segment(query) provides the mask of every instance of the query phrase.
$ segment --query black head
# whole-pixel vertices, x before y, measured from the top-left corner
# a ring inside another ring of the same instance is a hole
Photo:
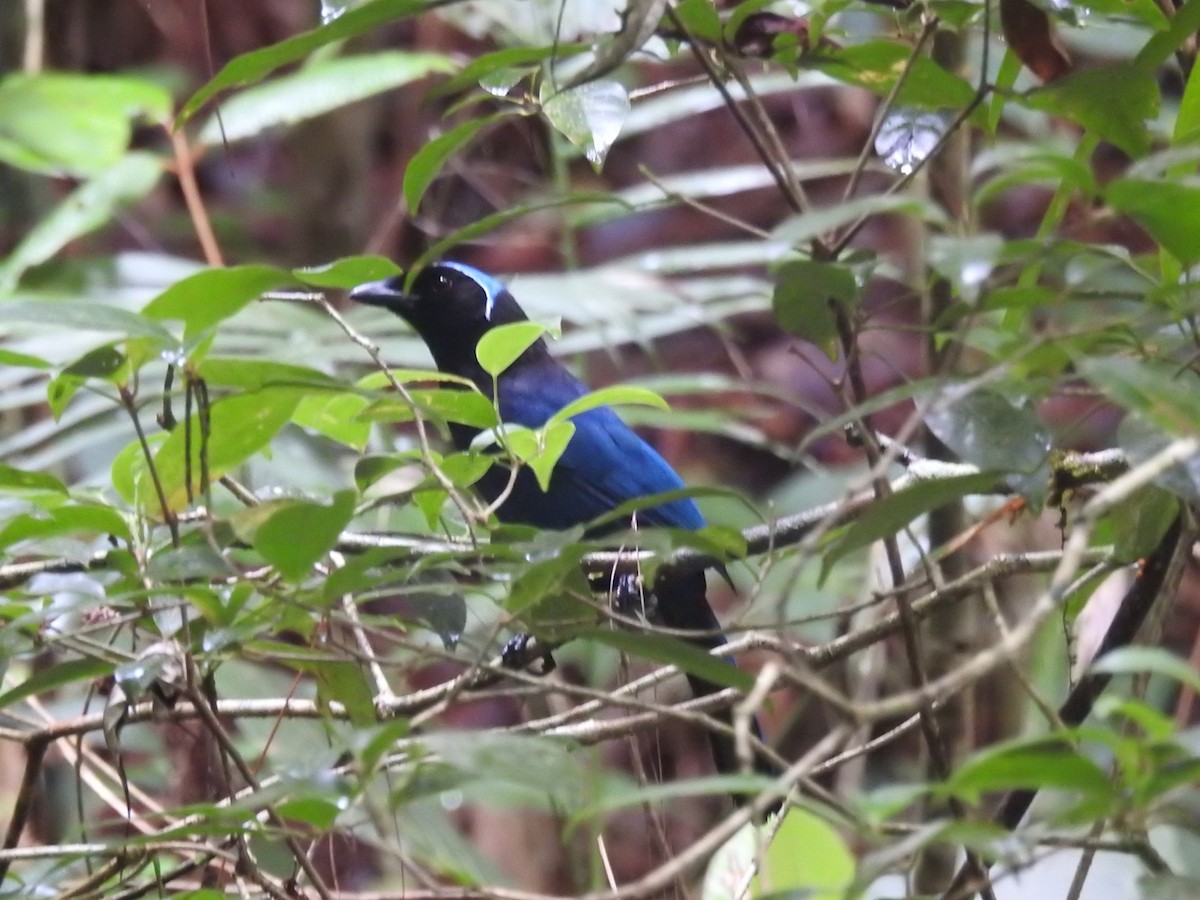
[[[440,370],[468,376],[476,367],[475,348],[480,338],[494,326],[527,320],[527,316],[501,282],[482,271],[458,262],[443,261],[424,268],[416,277],[409,292],[404,292],[404,276],[359,285],[350,292],[351,299],[362,303],[383,307],[405,319],[426,342]]]

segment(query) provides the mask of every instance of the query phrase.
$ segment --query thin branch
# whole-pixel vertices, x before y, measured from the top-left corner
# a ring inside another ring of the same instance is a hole
[[[705,52],[702,46],[688,31],[672,6],[667,5],[666,15],[676,29],[685,36],[690,51],[722,98],[724,104],[752,145],[779,188],[781,195],[794,211],[799,212],[803,210],[801,199],[791,192],[788,174],[781,169],[761,134],[730,92],[723,78]]]
[[[379,347],[351,326],[322,294],[317,294],[313,297],[327,315],[334,320],[347,336],[356,344],[364,349],[383,373],[392,387],[399,395],[412,412],[423,460],[428,470],[454,503],[467,526],[473,545],[475,542],[475,534],[471,523],[480,519],[480,511],[472,507],[456,486],[434,461],[432,449],[423,417],[407,388],[395,377],[390,368],[382,359]]]
[[[925,18],[922,29],[903,68],[876,112],[876,117],[862,147],[855,168],[851,173],[842,196],[843,202],[853,197],[871,156],[877,138],[890,111],[893,107],[901,89],[907,81],[916,63],[917,58],[922,54],[925,44],[932,38],[938,27],[940,21],[935,17],[930,16]]]
[[[25,768],[4,839],[3,850],[8,851],[16,847],[33,808],[34,798],[40,782],[41,769],[50,740],[34,740],[25,746]],[[9,866],[9,860],[0,856],[0,883],[4,882]]]
[[[200,719],[238,770],[241,776],[255,793],[261,793],[262,789],[255,775],[237,749],[212,709],[208,699],[198,690],[195,677],[189,677],[190,699]],[[295,861],[323,900],[329,900],[330,892],[287,825],[270,805],[264,805],[263,809],[270,824],[277,828]]]
[[[201,195],[195,175],[194,158],[183,129],[168,124],[166,130],[171,141],[174,154],[179,185],[206,261],[211,266],[222,268],[225,264]]]
[[[176,516],[168,501],[145,433],[141,425],[133,395],[125,385],[119,385],[118,390],[121,403],[130,417],[153,485],[159,502],[161,514],[169,530],[173,547],[178,548],[180,544],[180,535]]]
[[[774,636],[752,633],[732,641],[715,653],[732,654],[752,649],[767,650],[798,658],[799,662],[816,670],[827,667],[895,633],[899,628],[898,615],[893,613],[865,628],[811,648],[792,648]],[[1051,570],[1059,565],[1064,555],[1056,550],[1036,553],[1001,556],[945,586],[913,601],[912,612],[919,620],[946,604],[962,600],[988,581],[1016,574]],[[501,678],[516,676],[497,658],[480,670],[467,673],[433,687],[395,697],[382,711],[385,716],[415,715],[443,702],[451,693],[472,692],[497,684]],[[341,705],[333,702],[323,709],[313,701],[297,699],[248,699],[218,701],[217,715],[230,718],[318,718],[324,715],[337,719],[348,717]],[[102,714],[96,713],[57,722],[41,728],[0,727],[0,738],[27,745],[40,741],[51,741],[96,731],[103,727]],[[196,716],[189,703],[181,703],[169,711],[157,710],[149,701],[130,707],[122,720],[125,725],[150,721],[186,721]],[[665,666],[611,692],[600,692],[605,701],[615,701],[648,689],[678,674],[676,667]],[[599,700],[521,727],[530,730],[545,730],[574,720],[597,716],[604,708]],[[1094,547],[1079,555],[1082,565],[1103,565],[1110,551]],[[531,642],[531,653],[537,655],[540,651],[536,639]]]
[[[747,527],[741,533],[747,547],[745,558],[752,558],[798,544],[820,526],[826,529],[852,522],[878,501],[873,491],[867,490],[759,525]],[[414,534],[343,532],[335,546],[340,552],[357,553],[372,549],[407,550],[412,560],[428,555],[465,554],[482,561],[492,558],[487,545],[474,545],[466,541]],[[0,565],[0,589],[11,589],[42,573],[65,573],[106,569],[111,561],[108,550],[83,561],[59,557]],[[1065,454],[1061,457],[1063,470],[1074,468],[1077,474],[1090,469],[1093,475],[1079,478],[1075,486],[1103,483],[1128,469],[1128,462],[1116,451],[1100,451],[1088,454]],[[909,473],[890,482],[892,493],[919,488],[922,483],[979,472],[975,466],[912,459]],[[651,561],[658,555],[650,550],[598,551],[583,556],[586,571],[609,571],[615,566]],[[672,552],[662,564],[690,570],[712,566],[711,556],[682,547]],[[246,505],[258,505],[257,497],[234,481],[230,488]],[[179,523],[203,521],[209,513],[203,509],[175,516]],[[998,483],[994,493],[1004,495],[1011,491]]]
[[[948,125],[929,152],[915,163],[910,171],[904,174],[886,189],[885,195],[895,194],[905,189],[945,147],[959,128],[965,123],[992,91],[987,79],[988,57],[990,52],[991,0],[983,0],[982,21],[982,57],[980,67],[980,77],[973,97]],[[829,250],[830,258],[838,258],[866,224],[870,217],[865,215],[847,228],[833,243]]]
[[[868,705],[858,711],[867,719],[877,720],[908,715],[930,700],[956,692],[1005,664],[1026,646],[1044,623],[1059,607],[1074,585],[1096,523],[1118,504],[1165,472],[1200,452],[1200,440],[1192,437],[1175,441],[1103,489],[1087,502],[1080,512],[1074,531],[1064,547],[1062,558],[1046,590],[1037,598],[1020,623],[992,647],[977,654],[958,668],[924,686]]]

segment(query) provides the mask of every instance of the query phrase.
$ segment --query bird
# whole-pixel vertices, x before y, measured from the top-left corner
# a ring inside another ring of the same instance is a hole
[[[391,311],[409,324],[427,346],[439,371],[467,380],[495,403],[502,421],[533,429],[543,427],[553,415],[588,392],[588,388],[552,355],[544,338],[538,338],[497,378],[486,372],[475,355],[478,341],[493,328],[529,319],[500,279],[459,261],[442,261],[422,267],[406,290],[404,275],[362,284],[349,291],[351,300]],[[668,462],[607,406],[596,406],[573,416],[574,433],[552,472],[546,491],[526,465],[519,469],[509,494],[495,510],[499,521],[555,530],[584,526],[589,537],[600,537],[630,525],[630,518],[594,522],[630,501],[684,490],[685,484]],[[658,578],[653,587],[656,615],[667,628],[689,633],[689,641],[709,652],[727,643],[719,622],[707,599],[705,572],[696,571]],[[695,502],[687,496],[650,504],[636,512],[636,525],[698,530],[707,524]],[[726,735],[709,732],[715,767],[720,774],[740,771],[733,741]],[[510,470],[497,463],[474,486],[490,505],[500,498],[510,481]],[[479,433],[479,429],[452,422],[451,438],[460,451],[468,449]],[[717,692],[723,687],[687,672],[690,688],[698,698]],[[768,761],[756,753],[755,767],[761,774],[777,774]],[[732,721],[727,710],[720,714],[727,725]],[[756,719],[752,727],[761,740],[761,732]]]

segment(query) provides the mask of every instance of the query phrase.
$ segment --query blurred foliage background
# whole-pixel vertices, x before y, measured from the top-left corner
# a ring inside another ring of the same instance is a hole
[[[28,0],[0,5],[0,821],[2,894],[141,896],[1197,896],[1197,689],[1200,688],[1194,509],[1200,495],[1200,335],[1190,277],[1200,261],[1200,89],[1193,75],[1200,4],[1102,1]],[[621,409],[696,489],[712,528],[696,535],[638,533],[648,571],[681,547],[727,557],[735,588],[709,580],[796,805],[782,822],[729,839],[731,787],[762,796],[771,785],[711,777],[706,727],[664,665],[704,669],[676,638],[600,626],[578,572],[600,546],[474,520],[468,487],[479,467],[443,442],[462,393],[437,388],[424,347],[397,318],[348,305],[344,290],[449,255],[502,276],[533,319],[562,325],[554,349],[594,388],[621,383],[655,391],[670,410]],[[550,677],[504,672],[494,662],[516,629],[562,645]],[[401,400],[359,334],[408,387]]]

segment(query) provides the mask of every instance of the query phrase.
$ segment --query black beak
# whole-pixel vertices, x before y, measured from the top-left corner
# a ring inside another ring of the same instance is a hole
[[[356,302],[385,308],[400,314],[407,312],[414,305],[414,298],[404,293],[399,286],[403,284],[401,277],[365,283],[352,288],[348,296]]]

